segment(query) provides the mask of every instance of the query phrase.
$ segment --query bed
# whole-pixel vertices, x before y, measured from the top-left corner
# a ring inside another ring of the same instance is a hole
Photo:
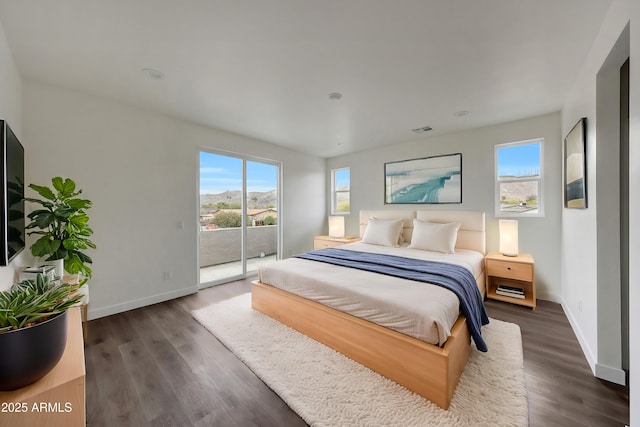
[[[290,258],[260,269],[259,279],[252,284],[252,307],[316,340],[321,342],[428,399],[444,409],[448,408],[456,386],[469,355],[471,335],[464,315],[460,314],[461,307],[453,303],[458,299],[448,290],[406,279],[393,277],[373,271],[361,271],[315,260]],[[484,296],[484,280],[485,228],[484,213],[465,211],[431,211],[385,210],[381,211],[361,211],[360,216],[360,236],[371,242],[367,227],[373,228],[373,221],[382,222],[401,219],[399,247],[358,243],[340,246],[339,252],[352,251],[360,255],[370,252],[412,257],[411,253],[419,253],[418,257],[448,262],[453,258],[455,263],[464,266],[476,280],[480,297]],[[444,254],[438,251],[418,249],[409,246],[415,231],[417,236],[424,231],[424,224],[460,224],[454,239],[455,254]],[[415,304],[431,307],[415,314]],[[409,306],[406,314],[397,312],[401,305]],[[403,294],[409,295],[408,303],[399,300]],[[368,297],[361,292],[371,293],[372,303],[366,302]],[[434,294],[425,294],[431,288],[437,288]],[[339,287],[346,284],[350,284],[346,290]]]

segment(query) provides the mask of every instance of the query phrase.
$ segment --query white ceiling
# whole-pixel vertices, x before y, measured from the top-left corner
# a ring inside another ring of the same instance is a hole
[[[558,111],[595,38],[611,0],[138,0],[0,0],[0,21],[23,77],[93,94],[274,143],[324,158],[373,147]],[[163,80],[154,80],[140,71],[148,66],[164,73]],[[434,130],[419,137],[410,130],[430,124]],[[340,101],[329,100],[328,93],[344,94]],[[466,116],[456,117],[456,111],[470,111]]]

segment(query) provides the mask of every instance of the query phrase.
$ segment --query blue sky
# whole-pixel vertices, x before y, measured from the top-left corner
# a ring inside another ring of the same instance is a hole
[[[498,149],[498,176],[529,176],[539,174],[540,170],[540,160],[541,142],[528,144],[502,147]]]
[[[335,187],[338,188],[348,187],[350,184],[350,169],[348,168],[346,169],[342,169],[336,170],[335,175]]]
[[[218,194],[226,191],[241,190],[242,186],[242,160],[237,158],[204,152],[200,152],[200,194]],[[277,188],[277,166],[258,162],[247,161],[247,191],[269,191]]]

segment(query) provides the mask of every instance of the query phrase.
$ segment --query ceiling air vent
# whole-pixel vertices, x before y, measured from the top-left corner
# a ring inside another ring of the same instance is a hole
[[[424,126],[418,128],[412,129],[412,133],[413,132],[416,134],[422,134],[432,130],[432,127],[430,126]]]

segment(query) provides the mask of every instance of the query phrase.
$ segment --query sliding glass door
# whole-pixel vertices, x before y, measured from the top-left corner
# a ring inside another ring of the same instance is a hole
[[[199,225],[199,282],[201,288],[235,280],[256,272],[260,265],[279,259],[280,235],[278,216],[280,203],[279,198],[279,163],[226,152],[200,150],[199,197],[200,220]]]
[[[278,165],[252,161],[245,162],[246,170],[246,204],[247,208],[246,247],[246,273],[255,273],[261,265],[274,261],[278,255],[278,190],[277,186],[278,178]]]

